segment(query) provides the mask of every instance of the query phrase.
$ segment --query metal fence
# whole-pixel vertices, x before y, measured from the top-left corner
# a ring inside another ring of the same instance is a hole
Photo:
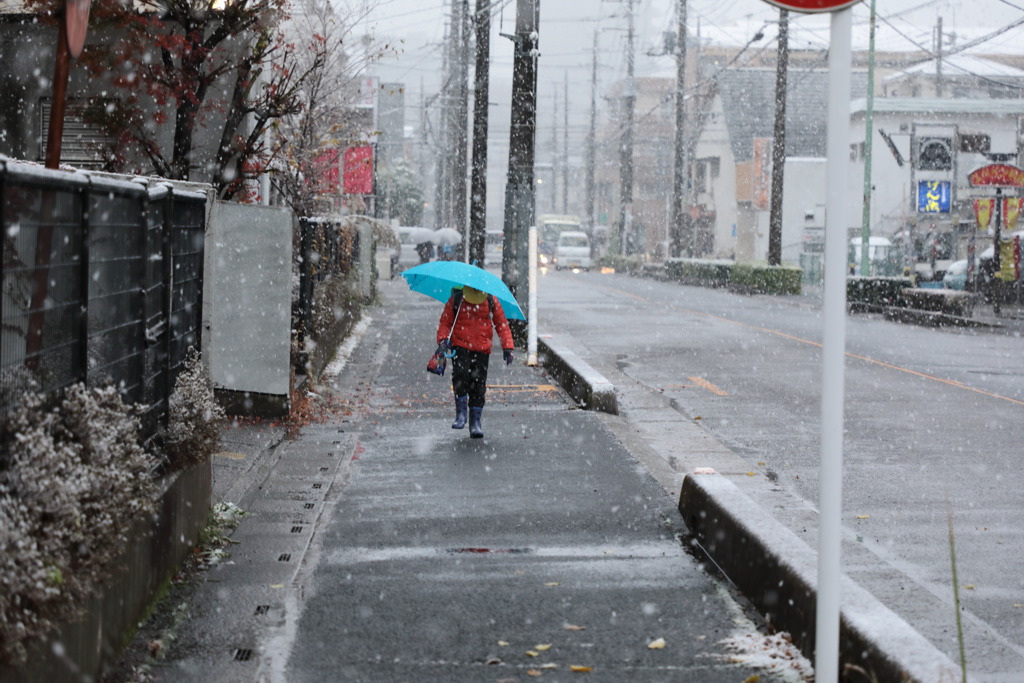
[[[32,379],[46,396],[55,396],[73,383],[115,383],[125,401],[143,406],[144,435],[149,440],[167,417],[168,398],[190,346],[199,347],[206,206],[206,194],[163,183],[74,172],[52,171],[0,158],[0,226],[2,230],[2,289],[0,293],[0,415],[8,414]]]

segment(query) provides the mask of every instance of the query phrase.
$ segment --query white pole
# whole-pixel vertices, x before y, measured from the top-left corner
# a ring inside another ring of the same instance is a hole
[[[847,208],[851,78],[851,44],[852,8],[832,13],[829,59],[828,120],[827,136],[825,260],[824,267],[822,375],[822,422],[819,503],[820,516],[816,628],[815,678],[820,681],[839,681],[838,663],[840,596],[840,546],[844,405],[844,368],[846,321],[846,248],[849,217]]]
[[[538,365],[537,348],[537,286],[538,282],[537,275],[537,226],[531,226],[528,230],[528,287],[529,291],[528,298],[528,350],[527,365],[532,367]]]

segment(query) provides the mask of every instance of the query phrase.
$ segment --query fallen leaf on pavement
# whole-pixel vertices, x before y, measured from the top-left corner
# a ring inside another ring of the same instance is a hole
[[[535,657],[540,656],[538,652],[532,650],[528,650],[525,654],[530,657]]]
[[[509,646],[509,642],[501,640],[500,641],[499,639],[498,644],[501,647],[505,647]]]
[[[588,666],[572,665],[571,664],[570,669],[573,672],[582,673],[586,672],[590,672],[594,669]]]
[[[543,585],[550,587],[558,586],[561,584],[558,582],[548,582]]]
[[[542,676],[542,672],[540,670],[536,669],[530,669],[526,671],[526,675],[529,676],[534,677],[538,677]]]
[[[549,650],[552,646],[552,644],[537,644],[539,645],[535,645],[535,650],[541,651],[545,651]]]
[[[569,631],[581,631],[586,630],[586,626],[580,626],[572,624],[566,624],[564,628]]]
[[[658,638],[647,645],[648,649],[664,649],[666,645],[666,641],[662,638]]]

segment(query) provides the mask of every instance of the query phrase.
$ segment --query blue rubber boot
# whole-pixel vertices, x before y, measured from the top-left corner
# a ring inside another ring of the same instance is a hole
[[[456,410],[455,421],[451,424],[453,429],[461,429],[465,428],[467,422],[468,404],[468,395],[455,398]]]
[[[469,418],[470,434],[471,438],[482,438],[484,435],[482,429],[482,407],[469,407]]]

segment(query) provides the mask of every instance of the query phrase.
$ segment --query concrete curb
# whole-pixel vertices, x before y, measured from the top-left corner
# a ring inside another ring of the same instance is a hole
[[[791,634],[796,645],[810,658],[814,652],[817,568],[817,554],[790,530],[779,523],[723,476],[716,474],[689,474],[684,479],[679,501],[679,509],[684,521],[704,551],[724,573],[755,605],[770,624]],[[844,680],[917,681],[928,683],[958,680],[958,670],[953,662],[898,616],[848,577],[843,576],[840,624],[840,665]],[[865,673],[852,676],[858,669]]]
[[[539,353],[542,364],[571,396],[575,400],[586,410],[594,410],[617,415],[618,408],[614,385],[570,349],[550,339],[538,339]]]

